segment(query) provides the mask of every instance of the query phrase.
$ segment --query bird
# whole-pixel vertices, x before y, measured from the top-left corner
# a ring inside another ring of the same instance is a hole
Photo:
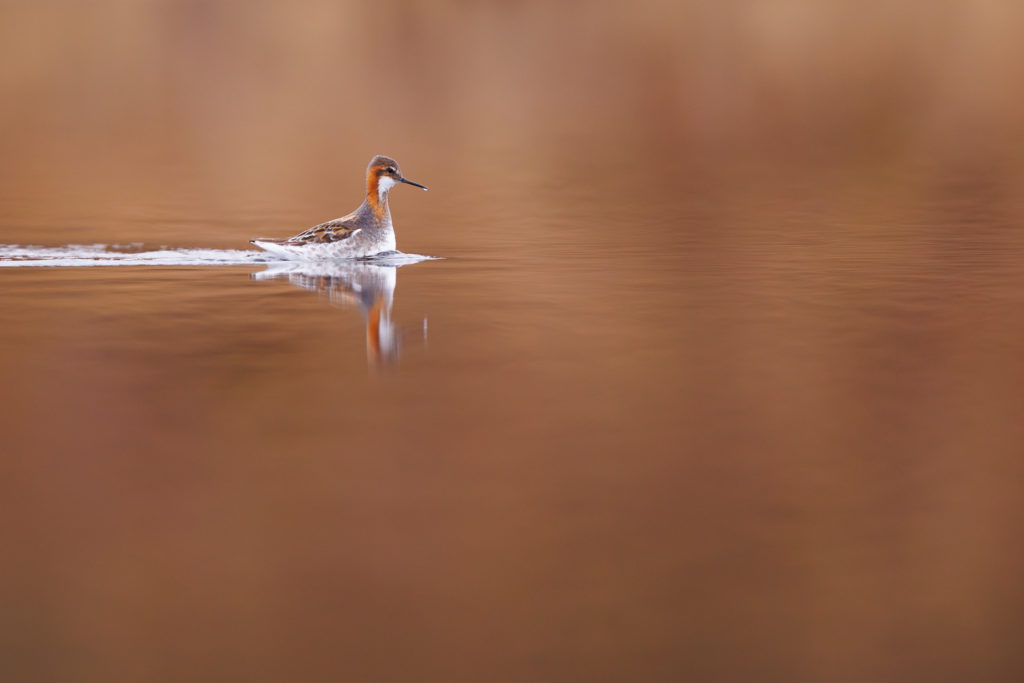
[[[405,183],[427,191],[427,187],[404,177],[397,162],[392,158],[377,154],[369,163],[366,173],[366,197],[362,204],[350,214],[312,227],[294,236],[282,239],[266,238],[254,238],[249,242],[276,256],[289,260],[313,260],[347,258],[365,258],[388,252],[395,252],[397,248],[395,234],[388,204],[389,192],[394,186]]]

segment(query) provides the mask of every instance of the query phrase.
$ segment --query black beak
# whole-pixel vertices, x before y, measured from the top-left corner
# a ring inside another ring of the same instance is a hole
[[[425,186],[415,182],[407,179],[403,177],[398,180],[403,183],[412,185],[420,188],[424,190],[428,190],[429,189]]]

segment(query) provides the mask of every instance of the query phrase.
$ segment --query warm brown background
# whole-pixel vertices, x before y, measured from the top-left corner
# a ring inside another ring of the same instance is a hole
[[[1015,681],[1024,679],[1023,423],[1024,178],[1024,6],[1001,1],[515,2],[37,2],[0,2],[0,243],[120,243],[237,249],[255,234],[286,235],[355,207],[369,156],[386,152],[431,193],[398,189],[392,204],[402,250],[450,257],[399,270],[394,320],[410,332],[398,366],[368,369],[362,317],[283,281],[250,282],[251,268],[0,269],[0,648],[0,679],[15,681],[577,681]]]
[[[510,180],[582,182],[596,173],[634,191],[651,180],[683,190],[713,167],[730,169],[737,158],[815,169],[866,165],[872,169],[934,164],[989,173],[998,162],[1019,161],[1024,121],[1023,7],[998,0],[932,2],[852,0],[705,3],[671,0],[628,3],[560,2],[62,2],[0,2],[0,82],[4,103],[0,111],[0,184],[6,197],[30,203],[4,206],[19,219],[4,225],[5,241],[25,240],[34,219],[78,220],[91,209],[123,220],[183,198],[199,197],[225,217],[247,207],[309,207],[313,219],[357,201],[350,189],[373,152],[390,153],[425,178],[478,192]],[[430,201],[436,211],[455,211],[456,192]],[[248,235],[248,226],[220,228],[225,244]],[[886,188],[890,179],[882,175],[870,186]],[[43,216],[38,197],[53,197]]]

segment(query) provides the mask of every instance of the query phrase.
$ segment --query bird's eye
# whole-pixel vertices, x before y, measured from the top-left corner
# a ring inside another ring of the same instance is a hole
[[[394,167],[389,167],[385,170],[389,173],[397,173],[397,169]]]

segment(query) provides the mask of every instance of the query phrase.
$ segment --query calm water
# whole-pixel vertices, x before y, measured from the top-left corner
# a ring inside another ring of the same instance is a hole
[[[1016,682],[1024,680],[1024,458],[1024,49],[1024,3],[924,0],[544,2],[173,1],[0,2],[0,682],[360,681],[427,682]],[[302,266],[267,262],[248,238],[292,234],[358,206],[366,161],[382,152],[431,192],[398,187],[391,199],[400,250],[438,259]]]
[[[0,268],[0,425],[8,559],[2,568],[8,664],[19,678],[94,680],[680,680],[954,680],[1021,670],[1020,519],[1024,396],[1022,239],[1002,189],[985,185],[878,197],[857,190],[772,183],[767,191],[680,197],[667,190],[639,207],[606,188],[541,196],[549,211],[528,215],[508,210],[539,189],[514,184],[445,216],[445,190],[393,198],[400,247],[447,258],[404,265],[296,265],[256,263],[257,253],[217,252],[242,265]],[[73,243],[88,231],[178,234],[176,249],[209,229],[206,206],[149,219],[98,218],[45,231],[50,246]],[[245,236],[277,220],[251,214],[219,224],[220,242],[196,238],[207,249],[242,249]],[[135,244],[116,258],[142,259],[157,247]]]

